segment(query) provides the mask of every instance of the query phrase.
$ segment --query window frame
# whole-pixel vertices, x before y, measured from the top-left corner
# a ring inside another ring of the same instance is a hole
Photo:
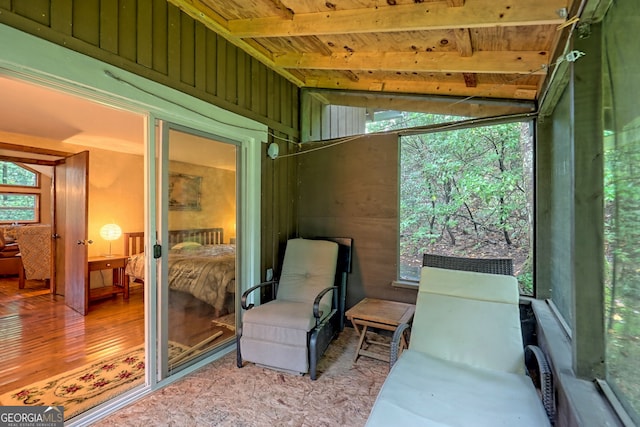
[[[402,137],[411,135],[420,134],[428,135],[433,133],[448,132],[472,128],[480,128],[512,123],[528,123],[530,127],[531,146],[532,148],[530,178],[531,190],[534,195],[536,190],[535,169],[535,135],[536,118],[529,114],[516,114],[512,115],[480,119],[471,119],[432,125],[425,128],[411,128],[398,132],[398,160],[402,163]],[[529,231],[530,245],[531,269],[531,294],[525,293],[521,295],[528,297],[534,297],[537,291],[535,281],[535,212],[535,202],[533,194],[529,200],[532,218],[531,224],[532,230]],[[399,234],[397,239],[396,262],[396,278],[392,283],[392,287],[414,289],[419,286],[419,279],[415,280],[401,277],[401,243]],[[401,210],[401,189],[400,191],[402,167],[398,167],[398,232],[400,232]]]
[[[38,171],[20,162],[16,162],[9,160],[0,160],[0,164],[5,163],[10,163],[33,174],[35,178],[35,185],[16,184],[0,183],[0,197],[5,195],[10,196],[33,196],[35,200],[33,209],[34,215],[34,220],[20,220],[16,219],[8,220],[0,220],[1,225],[20,223],[27,224],[33,224],[40,223],[41,219],[41,197],[42,193],[41,182],[41,173]],[[5,208],[0,207],[0,211]]]

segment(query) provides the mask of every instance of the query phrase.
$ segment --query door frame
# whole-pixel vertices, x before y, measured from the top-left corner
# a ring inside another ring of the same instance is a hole
[[[156,118],[240,142],[241,185],[243,189],[241,202],[243,207],[238,216],[238,257],[241,261],[236,282],[238,290],[247,288],[260,280],[260,205],[262,144],[267,142],[267,126],[137,75],[4,25],[0,23],[0,40],[12,40],[10,48],[0,51],[0,74],[74,94],[98,102],[146,116],[145,185],[145,244],[152,248],[159,225],[156,220],[157,193],[155,159],[157,144],[155,125]],[[232,351],[233,345],[159,382],[150,372],[157,372],[157,353],[154,344],[158,339],[157,284],[156,272],[147,262],[145,302],[145,315],[147,371],[146,385],[134,389],[115,398],[97,410],[90,410],[73,420],[69,425],[82,425],[96,420],[142,397],[148,393],[180,378]],[[236,297],[236,306],[240,299]]]

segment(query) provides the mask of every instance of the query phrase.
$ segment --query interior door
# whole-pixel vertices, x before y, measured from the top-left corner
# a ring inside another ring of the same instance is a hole
[[[56,167],[54,192],[56,212],[55,221],[56,286],[58,290],[64,289],[65,304],[84,316],[88,313],[89,297],[87,286],[88,276],[88,251],[87,244],[91,243],[87,240],[88,219],[87,215],[88,207],[88,190],[89,152],[85,151],[65,158],[64,162]]]

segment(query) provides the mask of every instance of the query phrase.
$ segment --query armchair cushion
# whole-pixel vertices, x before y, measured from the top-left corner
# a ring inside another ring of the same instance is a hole
[[[334,285],[338,252],[338,245],[334,242],[322,240],[314,240],[298,238],[288,241],[276,298],[282,300],[301,302],[306,302],[312,305],[316,296],[324,289]],[[327,307],[331,307],[332,292],[328,292],[321,300],[321,310],[327,311]]]
[[[289,343],[291,335],[283,336],[277,336],[281,333],[276,331],[291,331],[286,334],[300,334],[300,338],[294,341],[300,343],[306,343],[307,332],[311,330],[315,325],[315,319],[312,314],[311,306],[305,303],[275,300],[259,306],[247,311],[244,316],[243,321],[243,335],[251,337],[262,338],[266,340],[273,340],[280,342]]]
[[[337,306],[339,287],[335,286],[337,275],[336,269],[339,252],[339,244],[333,241],[296,238],[288,241],[275,299],[264,304],[249,309],[244,313],[242,323],[238,336],[237,363],[241,368],[243,359],[258,364],[281,370],[298,373],[310,373],[311,378],[315,380],[317,360],[337,331],[337,318],[344,315]],[[314,316],[314,305],[318,297],[318,312],[322,312],[318,319]],[[259,287],[253,287],[245,292],[253,291]],[[243,293],[243,302],[247,298]]]

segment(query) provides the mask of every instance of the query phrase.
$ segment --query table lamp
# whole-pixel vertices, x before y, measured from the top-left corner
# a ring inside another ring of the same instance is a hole
[[[119,238],[122,234],[122,230],[118,225],[113,223],[109,223],[102,226],[99,233],[101,237],[109,242],[109,253],[105,256],[112,257],[111,246],[111,242]]]

